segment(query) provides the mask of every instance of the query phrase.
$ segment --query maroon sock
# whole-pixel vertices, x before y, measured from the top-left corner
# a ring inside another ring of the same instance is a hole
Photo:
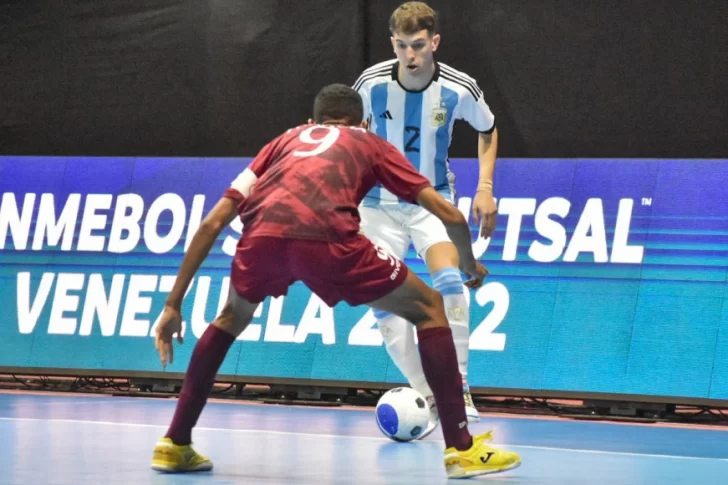
[[[195,426],[214,384],[216,375],[230,347],[235,340],[233,336],[213,325],[209,325],[194,348],[180,394],[172,422],[165,437],[171,438],[176,445],[186,445],[191,443],[191,429]]]
[[[459,450],[468,450],[472,445],[472,438],[467,427],[467,419],[463,394],[462,376],[459,371],[457,356],[451,330],[448,326],[418,330],[419,349],[423,370],[428,383],[432,389],[443,431],[446,447],[454,447]]]

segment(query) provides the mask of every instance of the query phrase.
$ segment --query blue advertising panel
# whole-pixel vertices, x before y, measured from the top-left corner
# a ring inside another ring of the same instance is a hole
[[[450,162],[456,175],[457,207],[472,221],[475,253],[491,272],[486,284],[477,291],[469,291],[471,325],[469,383],[475,387],[564,392],[588,392],[707,399],[728,399],[728,171],[728,160],[586,159],[499,159],[495,183],[499,213],[497,230],[491,240],[478,239],[470,208],[478,174],[478,160],[460,159]],[[0,157],[0,367],[162,373],[151,335],[184,252],[203,217],[250,159]],[[268,378],[397,383],[405,380],[388,357],[370,310],[341,304],[330,309],[299,282],[284,297],[265,301],[226,359],[219,374]],[[185,339],[167,372],[184,372],[194,343],[225,301],[231,257],[243,226],[237,220],[223,234],[191,286],[184,303]],[[424,263],[410,250],[406,263],[430,283]]]

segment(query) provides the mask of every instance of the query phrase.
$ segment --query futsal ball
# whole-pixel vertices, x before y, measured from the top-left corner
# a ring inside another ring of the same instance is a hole
[[[410,441],[419,438],[427,428],[430,416],[429,407],[424,397],[416,390],[404,387],[400,387],[389,390],[381,397],[376,406],[376,418],[378,426],[384,435],[396,441]]]

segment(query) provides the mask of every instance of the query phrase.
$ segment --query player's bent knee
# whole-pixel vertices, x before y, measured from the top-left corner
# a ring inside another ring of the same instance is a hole
[[[433,289],[428,288],[422,309],[422,318],[417,322],[412,322],[419,327],[446,327],[449,325],[445,314],[444,305],[444,301],[441,293]]]
[[[257,305],[246,301],[241,298],[235,298],[236,295],[231,295],[218,316],[213,323],[217,327],[227,333],[236,337],[240,335],[247,327],[251,321],[252,317]]]
[[[437,326],[448,326],[448,321],[446,317],[443,295],[439,291],[433,290],[433,294],[432,315],[433,319],[439,324],[441,324]]]
[[[229,302],[227,303],[221,312],[212,323],[214,325],[227,333],[236,337],[240,335],[244,331],[247,324],[245,324],[243,320],[238,317]]]
[[[426,263],[431,274],[437,273],[437,272],[450,267],[459,268],[459,255],[457,249],[453,243],[449,242],[442,242],[429,247],[426,251],[425,256]]]

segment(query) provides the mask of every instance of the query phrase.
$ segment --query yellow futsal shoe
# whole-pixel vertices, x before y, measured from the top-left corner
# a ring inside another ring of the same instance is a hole
[[[207,458],[199,454],[189,445],[175,445],[170,438],[162,438],[157,443],[154,449],[151,468],[161,472],[176,473],[185,472],[204,471],[211,470],[213,466],[212,462]]]
[[[521,457],[516,453],[499,450],[488,445],[485,443],[493,440],[492,435],[490,431],[484,434],[473,437],[473,445],[469,450],[459,451],[453,447],[445,449],[445,465],[448,478],[465,478],[502,472],[519,467],[521,463]]]

